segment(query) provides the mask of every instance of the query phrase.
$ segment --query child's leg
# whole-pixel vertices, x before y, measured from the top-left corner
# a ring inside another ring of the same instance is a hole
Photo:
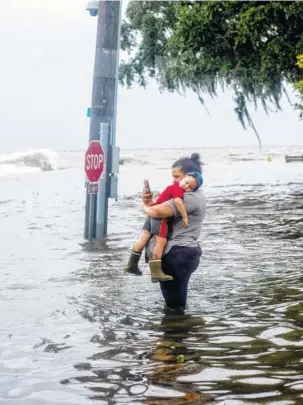
[[[159,236],[156,236],[156,244],[154,248],[152,258],[153,260],[157,259],[161,259],[163,254],[163,252],[167,243],[167,239]]]
[[[148,243],[150,239],[151,233],[150,234],[151,227],[150,222],[150,218],[146,218],[145,222],[144,223],[142,235],[140,240],[136,243],[131,251],[127,265],[123,269],[129,273],[130,273],[138,275],[142,275],[142,271],[140,270],[138,266],[140,259],[142,251],[144,248]]]
[[[151,236],[151,219],[150,217],[146,217],[143,227],[143,229],[142,234],[140,239],[134,246],[132,250],[134,252],[141,253],[144,248],[145,248],[149,241]]]
[[[164,249],[167,243],[168,229],[168,224],[167,219],[161,219],[159,222],[159,219],[156,224],[155,223],[152,219],[151,225],[151,229],[156,236],[156,244],[153,253],[152,259],[161,259],[163,254]],[[155,226],[157,224],[157,229],[155,229],[154,230]]]
[[[161,261],[164,249],[167,243],[167,239],[168,227],[166,219],[151,219],[151,233],[156,235],[156,245],[154,249],[152,258],[149,262],[150,269],[151,273],[151,278],[152,282],[163,281],[169,281],[173,280],[173,277],[165,274],[162,270],[162,261]]]
[[[136,242],[132,250],[137,253],[142,252],[143,249],[145,248],[149,241],[151,236],[150,232],[145,229],[144,228],[140,239],[138,242]]]

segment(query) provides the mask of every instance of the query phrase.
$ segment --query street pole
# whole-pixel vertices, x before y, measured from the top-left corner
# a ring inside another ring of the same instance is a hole
[[[107,227],[108,205],[108,197],[107,199],[108,191],[108,182],[110,178],[105,167],[105,175],[101,177],[99,184],[98,197],[98,205],[96,223],[96,239],[102,239],[107,233]],[[101,122],[100,131],[100,140],[104,153],[104,159],[106,163],[109,159],[109,145],[110,141],[109,139],[110,131],[109,122]]]
[[[89,141],[100,140],[104,153],[105,165],[104,172],[99,182],[98,194],[89,194],[86,186],[86,198],[84,238],[88,240],[101,239],[107,234],[108,204],[108,197],[117,198],[117,176],[119,165],[119,149],[115,146],[116,132],[116,125],[117,103],[118,80],[120,37],[121,13],[121,5],[122,1],[116,0],[104,0],[98,2],[98,21],[93,83]]]

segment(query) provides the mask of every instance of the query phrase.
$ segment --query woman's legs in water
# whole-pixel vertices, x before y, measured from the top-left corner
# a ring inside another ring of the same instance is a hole
[[[197,247],[190,247],[174,246],[162,259],[162,269],[167,274],[173,276],[174,280],[169,283],[160,283],[162,294],[168,308],[175,309],[186,306],[187,298],[188,283],[191,275],[198,267],[200,260],[201,249]]]

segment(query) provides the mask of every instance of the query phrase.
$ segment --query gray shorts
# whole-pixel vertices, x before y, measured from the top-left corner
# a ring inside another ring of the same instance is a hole
[[[148,231],[152,235],[156,235],[161,237],[167,239],[168,235],[168,219],[154,218],[147,217],[144,222],[143,229]]]

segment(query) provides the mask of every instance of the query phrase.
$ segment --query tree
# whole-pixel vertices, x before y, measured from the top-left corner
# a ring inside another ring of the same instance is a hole
[[[228,88],[232,90],[235,103],[235,110],[243,126],[247,123],[255,129],[247,106],[247,101],[254,101],[256,108],[259,101],[268,114],[271,110],[271,105],[280,110],[280,100],[285,91],[284,83],[289,83],[302,89],[298,83],[301,78],[300,65],[302,59],[297,63],[297,55],[302,54],[303,48],[303,1],[184,1],[177,2],[157,1],[130,1],[126,11],[126,18],[122,24],[122,35],[121,46],[123,50],[128,51],[129,59],[120,64],[120,82],[129,87],[134,83],[146,87],[149,78],[155,78],[161,90],[183,92],[191,88],[203,104],[205,94],[216,97],[220,88],[224,90]]]
[[[299,94],[300,101],[301,102],[296,104],[296,107],[299,111],[300,109],[300,117],[302,120],[303,116],[303,54],[302,54],[297,57],[297,64],[298,66],[301,70],[302,71],[301,75],[301,79],[295,84],[295,87]]]

